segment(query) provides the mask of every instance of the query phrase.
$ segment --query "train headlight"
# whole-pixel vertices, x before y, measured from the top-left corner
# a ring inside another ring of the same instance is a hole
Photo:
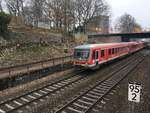
[[[93,63],[95,63],[95,60],[93,60]]]

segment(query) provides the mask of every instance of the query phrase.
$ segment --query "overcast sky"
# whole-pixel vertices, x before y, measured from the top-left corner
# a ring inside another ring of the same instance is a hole
[[[142,27],[146,28],[150,28],[150,0],[106,0],[111,7],[112,13],[112,23],[114,23],[118,17],[124,14],[125,13],[127,13],[131,14],[134,18],[135,16],[135,18],[140,25],[142,25]]]

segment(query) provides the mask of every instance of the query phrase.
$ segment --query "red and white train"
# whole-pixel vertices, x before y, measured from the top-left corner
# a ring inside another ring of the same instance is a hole
[[[137,51],[143,48],[144,48],[144,42],[123,42],[119,43],[113,43],[97,44],[91,44],[83,45],[75,47],[74,52],[74,56],[73,65],[77,66],[81,66],[82,67],[94,69],[99,68],[100,64],[102,64],[104,63],[118,58]]]

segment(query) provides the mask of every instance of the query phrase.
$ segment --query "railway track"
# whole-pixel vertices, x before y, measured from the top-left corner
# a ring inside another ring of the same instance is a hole
[[[86,72],[85,71],[86,70],[81,70],[79,71],[73,75],[72,75],[68,77],[66,77],[57,81],[46,85],[40,88],[38,88],[34,90],[19,96],[15,97],[16,98],[11,98],[8,100],[1,102],[0,103],[0,113],[11,113],[16,110],[33,102],[47,96],[48,95],[56,92],[76,82],[85,78],[86,78],[86,75],[82,73]],[[81,72],[83,75],[84,76],[80,76]]]
[[[82,82],[80,81],[84,80],[88,78],[85,73],[84,75],[83,72],[85,72],[85,70],[82,70],[73,75],[59,80],[55,82],[51,83],[36,89],[22,95],[12,98],[11,98],[8,100],[1,102],[0,103],[0,113],[10,113],[18,111],[19,112],[24,112],[21,109],[28,105],[32,103],[36,105],[37,103],[38,105],[37,101],[44,101],[43,98],[57,92],[57,91],[61,91],[66,88],[70,86],[75,83]],[[121,62],[120,64],[118,64],[119,69],[121,69],[125,66],[120,66]],[[82,74],[83,75],[85,76],[81,76],[80,77],[81,72]],[[133,59],[134,58],[129,59],[132,61]],[[126,63],[126,65],[130,64],[128,63],[130,62]]]
[[[132,72],[133,69],[144,60],[144,58],[142,59],[137,59],[133,62],[130,62],[128,65],[124,65],[123,67],[118,70],[111,73],[110,74],[108,77],[101,81],[97,81],[96,85],[93,86],[88,88],[88,90],[84,91],[85,92],[81,94],[56,111],[55,113],[89,113],[96,104],[103,98],[116,86],[131,72]]]

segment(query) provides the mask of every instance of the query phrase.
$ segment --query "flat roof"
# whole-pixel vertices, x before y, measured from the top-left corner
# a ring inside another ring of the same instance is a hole
[[[96,44],[91,44],[81,45],[74,48],[77,49],[86,49],[93,48],[99,46],[105,47],[106,46],[114,46],[122,44],[124,45],[125,44],[134,43],[132,42],[122,42],[118,43],[110,43]]]
[[[138,32],[136,33],[114,33],[106,34],[102,34],[98,33],[88,34],[88,38],[95,38],[108,37],[117,36],[121,36],[123,39],[123,37],[126,38],[132,38],[130,39],[135,38],[137,39],[138,37],[139,39],[146,38],[150,38],[150,32]]]

